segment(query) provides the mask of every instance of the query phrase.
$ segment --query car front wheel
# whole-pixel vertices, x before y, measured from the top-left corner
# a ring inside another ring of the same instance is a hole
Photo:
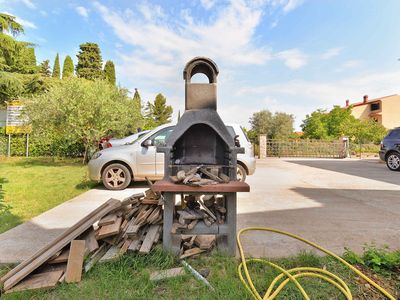
[[[105,187],[110,190],[122,190],[126,188],[130,183],[132,178],[130,172],[127,167],[121,164],[117,163],[109,165],[105,168],[102,174],[102,180]]]
[[[237,167],[237,172],[236,177],[238,181],[240,181],[244,182],[246,179],[246,171],[243,166],[242,166],[238,164]]]
[[[400,155],[396,153],[392,153],[388,155],[386,159],[386,163],[388,168],[393,171],[400,171]]]

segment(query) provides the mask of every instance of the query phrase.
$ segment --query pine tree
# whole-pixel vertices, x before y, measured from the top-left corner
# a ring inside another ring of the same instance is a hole
[[[62,75],[62,79],[68,78],[73,76],[74,74],[74,65],[72,59],[69,55],[67,55],[64,60],[63,67]]]
[[[105,65],[104,68],[104,72],[105,78],[110,84],[115,85],[116,83],[115,67],[114,64],[111,60],[108,60]]]
[[[147,103],[145,119],[146,117],[146,124],[151,126],[152,125],[158,126],[167,123],[171,121],[171,117],[173,110],[171,106],[167,105],[166,104],[166,99],[160,92],[156,97],[153,104],[149,102]]]
[[[50,77],[51,75],[49,60],[46,60],[42,62],[39,67],[39,74],[40,72],[43,76]]]
[[[135,88],[135,92],[133,98],[134,107],[138,110],[141,111],[142,104],[141,103],[141,97],[139,93],[137,88]]]
[[[52,77],[54,77],[60,79],[60,67],[59,58],[59,54],[57,53],[54,64],[53,68]]]
[[[91,80],[103,78],[102,64],[102,60],[101,53],[99,46],[95,43],[85,43],[80,45],[80,50],[77,56],[78,60],[78,63],[76,67],[76,72],[77,76],[83,78]]]

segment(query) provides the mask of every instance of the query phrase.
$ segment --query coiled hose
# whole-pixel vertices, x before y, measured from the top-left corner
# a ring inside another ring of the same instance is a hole
[[[350,264],[340,257],[332,252],[318,245],[303,238],[290,233],[271,228],[255,227],[249,227],[240,230],[237,234],[237,242],[241,258],[241,262],[238,267],[238,274],[242,283],[255,300],[270,300],[275,299],[283,288],[291,281],[293,282],[301,293],[304,299],[310,300],[310,298],[297,279],[303,277],[312,277],[319,278],[333,285],[349,300],[353,299],[350,289],[344,281],[337,276],[326,270],[318,268],[306,267],[302,267],[286,270],[279,266],[269,261],[261,259],[246,259],[244,253],[240,238],[241,234],[248,231],[266,231],[284,235],[291,237],[307,244],[333,257],[347,267],[374,287],[389,299],[392,300],[396,300],[392,295],[383,288]],[[247,265],[249,263],[261,263],[272,267],[279,270],[281,274],[274,278],[263,297],[259,293],[256,289],[249,273]],[[284,280],[275,288],[278,282],[284,277],[288,277]]]

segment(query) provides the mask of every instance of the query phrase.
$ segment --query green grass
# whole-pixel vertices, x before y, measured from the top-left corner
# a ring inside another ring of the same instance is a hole
[[[183,276],[170,279],[160,282],[154,283],[149,280],[149,275],[152,271],[181,266],[175,258],[163,253],[158,247],[148,255],[131,254],[122,256],[118,261],[102,264],[98,264],[88,273],[83,275],[83,280],[78,284],[61,284],[51,290],[42,290],[21,292],[6,295],[4,299],[241,299],[251,299],[247,292],[241,283],[236,272],[238,260],[216,253],[201,256],[195,259],[187,260],[195,269],[210,268],[210,274],[207,279],[216,290],[212,292],[189,273]],[[360,281],[346,268],[331,258],[317,256],[310,253],[303,253],[293,257],[274,260],[274,262],[285,268],[308,266],[324,268],[341,277],[349,286],[355,298],[361,300],[386,299],[378,293],[365,287],[365,283]],[[301,283],[312,299],[345,299],[334,287],[318,279],[299,279]],[[256,287],[261,291],[265,292],[267,286],[278,273],[262,266],[250,266]],[[400,297],[399,288],[399,281],[393,280],[393,276],[383,277],[375,275],[374,279],[391,291],[396,297]],[[276,299],[281,300],[299,300],[303,299],[293,284],[289,284]],[[369,270],[364,270],[370,276]]]
[[[87,166],[82,165],[80,160],[48,158],[0,158],[0,185],[3,181],[4,199],[5,204],[9,206],[10,210],[0,214],[0,233],[5,231],[75,196],[88,190],[96,184],[89,181],[87,175]]]

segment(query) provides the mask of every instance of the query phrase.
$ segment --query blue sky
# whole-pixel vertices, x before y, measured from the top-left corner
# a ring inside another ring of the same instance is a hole
[[[186,61],[199,55],[211,57],[218,64],[220,71],[218,82],[218,111],[225,121],[239,123],[248,127],[248,120],[252,113],[264,109],[287,112],[296,116],[295,123],[297,130],[306,114],[318,108],[330,108],[336,104],[344,105],[346,98],[353,102],[360,101],[365,93],[371,98],[400,93],[400,23],[399,19],[400,1],[396,0],[375,1],[369,0],[272,0],[236,1],[199,0],[187,1],[62,1],[0,0],[0,11],[16,15],[27,31],[19,38],[36,43],[37,61],[48,59],[53,63],[56,53],[60,54],[62,61],[68,53],[75,61],[80,44],[88,41],[100,44],[104,61],[111,59],[116,63],[117,80],[120,85],[131,89],[138,88],[144,100],[152,100],[158,92],[162,92],[174,108],[175,114],[184,107],[184,83],[182,77],[182,70]]]

